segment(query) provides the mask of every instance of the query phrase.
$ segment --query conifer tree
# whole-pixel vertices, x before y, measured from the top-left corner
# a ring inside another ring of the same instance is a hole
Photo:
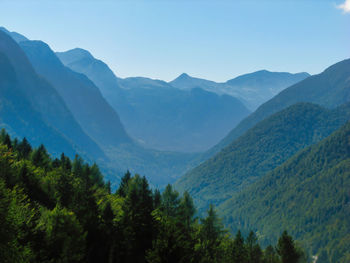
[[[281,263],[297,263],[300,257],[300,256],[295,246],[294,241],[291,236],[288,235],[287,231],[284,231],[278,241],[277,247],[276,248],[277,252],[281,259]]]

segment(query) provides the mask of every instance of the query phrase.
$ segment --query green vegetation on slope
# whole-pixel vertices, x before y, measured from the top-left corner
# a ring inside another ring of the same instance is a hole
[[[51,159],[43,145],[33,150],[27,140],[11,140],[8,134],[2,129],[0,138],[0,262],[22,263],[27,262],[107,262],[160,263],[164,262],[227,263],[295,263],[306,262],[305,254],[295,244],[292,238],[285,232],[281,235],[275,250],[271,245],[263,252],[253,231],[244,239],[240,232],[233,238],[226,233],[212,206],[208,211],[208,215],[202,219],[195,218],[195,208],[188,192],[181,196],[168,185],[162,195],[158,190],[152,191],[149,187],[146,179],[137,175],[132,177],[129,172],[125,174],[116,193],[111,193],[110,185],[105,183],[97,166],[84,163],[78,156],[72,161],[63,154],[60,159]]]
[[[281,164],[298,151],[325,138],[350,119],[350,104],[344,105],[332,110],[328,110],[317,105],[306,103],[298,103],[270,117],[259,123],[216,155],[192,170],[179,179],[175,184],[176,189],[183,191],[189,191],[201,211],[205,210],[209,203],[219,204],[231,197],[235,192],[239,191],[257,180],[266,173]]]
[[[201,156],[201,160],[206,160],[231,143],[236,139],[242,135],[249,129],[259,122],[277,112],[299,102],[306,102],[315,103],[328,108],[334,108],[345,103],[350,101],[350,59],[346,59],[331,66],[320,74],[312,76],[284,90],[270,100],[260,106],[257,110],[242,121],[218,144]]]
[[[261,239],[270,242],[277,239],[277,234],[287,227],[291,232],[302,244],[320,257],[319,262],[350,262],[350,197],[349,193],[350,185],[350,121],[347,124],[319,143],[309,147],[294,156],[273,171],[251,186],[238,193],[228,201],[219,207],[220,212],[225,218],[225,222],[233,230],[240,228],[244,230],[253,229],[257,230]]]

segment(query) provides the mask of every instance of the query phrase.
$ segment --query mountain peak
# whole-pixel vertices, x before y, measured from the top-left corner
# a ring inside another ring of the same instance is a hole
[[[63,52],[56,52],[57,55],[65,65],[87,58],[90,59],[94,59],[94,58],[90,52],[84,49],[80,48],[76,48]]]
[[[88,51],[84,49],[80,48],[75,48],[66,52],[70,52],[74,54],[79,55],[82,57],[86,57],[93,58],[92,54]]]
[[[182,80],[189,79],[193,78],[186,73],[183,73],[181,74],[175,79],[174,78],[174,82],[176,80]]]

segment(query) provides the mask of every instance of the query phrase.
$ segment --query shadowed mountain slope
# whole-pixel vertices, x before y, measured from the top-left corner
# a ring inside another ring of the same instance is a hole
[[[256,125],[216,155],[187,173],[175,183],[175,187],[181,191],[187,190],[194,198],[198,205],[199,209],[205,209],[209,203],[219,204],[230,198],[233,194],[240,191],[285,161],[300,150],[323,139],[350,119],[350,104],[331,110],[313,104],[305,103],[299,103],[273,115]]]
[[[17,115],[17,120],[22,118],[22,126],[13,118],[13,124],[9,118],[5,126],[13,126],[11,130],[18,136],[28,136],[28,139],[35,144],[40,142],[40,139],[47,144],[51,151],[56,153],[67,149],[67,153],[72,155],[75,151],[71,148],[78,149],[80,153],[96,158],[104,156],[104,154],[92,139],[86,135],[78,124],[62,99],[53,87],[44,79],[38,76],[26,56],[15,41],[5,33],[0,30],[0,51],[3,55],[2,63],[3,76],[2,85],[8,88],[2,88],[3,95],[6,100],[12,109],[7,111]],[[62,142],[65,147],[60,148],[58,141]],[[24,127],[30,127],[27,135],[25,131]],[[67,144],[72,144],[69,148]],[[48,138],[51,138],[51,144]],[[9,117],[4,116],[5,119]]]
[[[347,59],[331,66],[321,73],[317,75],[314,75],[284,90],[267,102],[262,105],[253,113],[243,120],[218,144],[201,156],[201,160],[205,160],[212,156],[228,145],[256,124],[264,119],[281,110],[293,104],[300,102],[309,102],[318,104],[330,108],[334,108],[346,102],[350,101],[350,59]]]
[[[47,44],[40,41],[26,41],[19,44],[28,57],[37,72],[48,80],[52,84],[62,97],[76,119],[89,136],[95,140],[100,146],[117,146],[122,143],[127,143],[131,142],[121,123],[118,115],[102,96],[98,88],[85,75],[77,73],[64,66]]]
[[[247,116],[249,112],[239,100],[227,95],[220,95],[198,88],[190,90],[180,90],[163,81],[139,77],[122,79],[116,77],[106,64],[92,57],[90,53],[81,49],[76,49],[57,54],[63,63],[75,71],[85,74],[98,86],[105,97],[118,112],[129,134],[144,146],[161,150],[192,152],[204,151],[214,145],[230,131],[243,117]]]

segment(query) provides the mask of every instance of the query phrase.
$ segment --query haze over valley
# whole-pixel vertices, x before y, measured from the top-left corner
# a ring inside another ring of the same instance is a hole
[[[2,3],[9,11],[0,13],[0,68],[0,262],[111,262],[160,263],[164,262],[229,263],[350,263],[350,56],[349,49],[350,1],[296,3],[271,1],[203,2],[174,3],[157,1],[128,3],[65,1],[49,5],[43,1],[23,2],[19,0],[16,4],[28,12],[19,11],[12,3]],[[322,21],[309,17],[311,11],[326,17]],[[65,28],[54,19],[59,18],[71,26]]]

